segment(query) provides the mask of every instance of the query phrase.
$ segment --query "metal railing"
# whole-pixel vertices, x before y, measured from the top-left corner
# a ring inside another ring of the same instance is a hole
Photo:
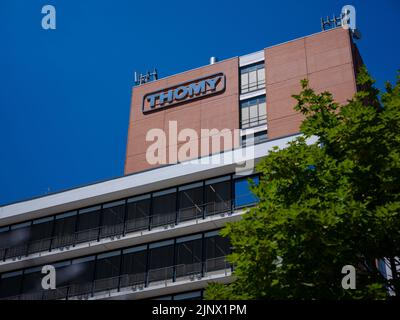
[[[8,259],[18,259],[36,253],[50,251],[58,249],[61,250],[68,249],[78,244],[94,241],[99,241],[106,238],[121,237],[128,233],[136,232],[144,230],[150,230],[153,228],[170,225],[176,225],[182,222],[193,220],[203,219],[209,216],[225,213],[231,213],[233,209],[233,200],[225,200],[227,201],[211,202],[185,208],[180,208],[179,210],[169,213],[158,214],[140,218],[127,220],[123,223],[112,225],[105,225],[90,229],[82,230],[71,233],[58,235],[48,238],[28,242],[10,247],[0,248],[0,261],[4,261]]]
[[[180,281],[192,281],[199,280],[212,274],[222,274],[226,276],[230,274],[233,269],[230,263],[227,261],[225,256],[214,258],[201,262],[197,262],[190,264],[181,264],[155,269],[151,269],[146,272],[130,274],[125,274],[108,278],[94,280],[93,282],[79,283],[72,284],[51,290],[30,293],[26,293],[10,297],[2,298],[1,300],[58,300],[63,299],[67,300],[74,299],[87,299],[101,295],[124,291],[136,291],[162,284],[167,285],[170,283]]]

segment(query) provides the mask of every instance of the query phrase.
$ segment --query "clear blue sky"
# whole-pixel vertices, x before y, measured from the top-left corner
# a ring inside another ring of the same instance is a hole
[[[83,0],[0,0],[0,203],[7,203],[45,194],[49,190],[53,192],[122,175],[124,163],[133,72],[157,67],[162,77],[207,64],[210,56],[216,56],[222,59],[253,52],[272,45],[320,31],[320,17],[340,12],[342,5],[353,4],[357,11],[357,24],[363,35],[358,45],[365,62],[380,88],[386,80],[394,81],[399,64],[400,50],[399,32],[400,28],[400,0],[367,1],[287,1],[176,1]],[[57,30],[46,31],[41,28],[41,7],[46,4],[53,4],[57,10]]]

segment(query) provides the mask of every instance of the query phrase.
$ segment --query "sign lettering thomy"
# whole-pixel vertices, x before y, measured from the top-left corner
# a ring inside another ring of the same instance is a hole
[[[145,95],[143,99],[142,112],[146,113],[154,111],[181,103],[187,102],[196,99],[222,92],[225,90],[225,75],[222,73],[218,73],[176,85],[176,86],[164,89],[151,93]]]

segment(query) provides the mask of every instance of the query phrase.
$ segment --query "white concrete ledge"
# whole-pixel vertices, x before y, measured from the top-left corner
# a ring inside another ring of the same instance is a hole
[[[259,51],[245,55],[239,57],[239,67],[241,67],[255,63],[263,61],[265,59],[264,54],[264,50],[261,50]]]
[[[248,99],[262,95],[265,95],[266,93],[266,89],[264,88],[265,89],[256,90],[248,93],[242,94],[240,96],[240,100],[244,100]]]

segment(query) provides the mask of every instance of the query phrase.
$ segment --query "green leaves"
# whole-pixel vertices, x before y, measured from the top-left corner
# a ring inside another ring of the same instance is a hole
[[[360,89],[351,101],[339,107],[329,92],[317,94],[309,87],[307,80],[301,80],[302,91],[294,96],[297,100],[296,110],[306,116],[300,128],[305,137],[300,137],[283,150],[275,149],[256,167],[262,174],[259,185],[253,187],[253,191],[260,200],[258,207],[249,210],[241,221],[228,224],[221,233],[230,238],[234,249],[230,261],[236,266],[235,271],[236,280],[228,286],[213,285],[208,288],[206,297],[210,299],[224,298],[235,299],[357,299],[370,298],[381,299],[387,297],[385,286],[389,285],[400,294],[400,285],[398,281],[388,282],[377,269],[376,258],[400,256],[400,83],[388,86],[379,103],[379,91],[372,86],[374,82],[365,69],[361,67],[357,83]],[[341,287],[342,267],[349,264],[355,266],[357,273],[357,290],[345,290]],[[319,140],[317,144],[307,145],[304,138],[308,136],[317,136]]]

